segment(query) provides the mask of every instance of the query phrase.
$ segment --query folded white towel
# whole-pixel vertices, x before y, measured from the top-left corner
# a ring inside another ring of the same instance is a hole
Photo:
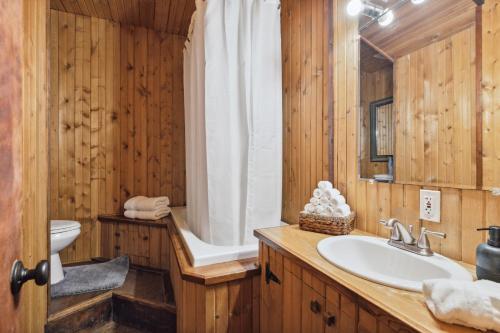
[[[324,191],[318,188],[316,188],[313,192],[313,197],[318,198],[318,199],[322,196],[323,192]]]
[[[319,204],[321,205],[328,206],[330,205],[330,201],[327,197],[323,196],[321,196],[319,200]]]
[[[164,196],[160,197],[150,198],[143,196],[135,196],[126,201],[124,205],[125,210],[149,211],[153,211],[159,209],[163,209],[167,208],[170,203],[168,197]]]
[[[310,203],[314,205],[319,205],[320,203],[320,199],[315,197],[313,197],[310,199]]]
[[[334,208],[332,208],[332,207],[328,205],[329,206],[325,206],[323,210],[323,215],[328,217],[332,217],[334,214]]]
[[[167,216],[170,212],[170,208],[165,208],[167,209],[163,209],[152,211],[146,211],[130,210],[126,210],[124,213],[125,216],[129,218],[135,219],[150,220],[158,220]]]
[[[350,215],[351,213],[350,207],[346,204],[342,204],[344,205],[337,206],[337,207],[333,209],[333,213],[332,216],[335,217],[346,217]]]
[[[336,195],[338,196],[334,196],[330,201],[330,205],[334,208],[336,208],[346,204],[346,200],[344,196],[340,195]]]
[[[332,189],[333,187],[332,183],[329,181],[320,181],[318,184],[318,188],[323,190]]]
[[[316,213],[316,205],[312,204],[313,203],[309,203],[305,205],[304,210],[307,213],[311,214]]]
[[[323,197],[328,199],[329,200],[330,200],[335,197],[339,195],[340,195],[340,193],[337,189],[331,188],[332,189],[327,189],[323,191],[322,196]]]
[[[500,284],[486,280],[480,280],[475,282],[446,279],[436,279],[423,281],[423,292],[426,299],[426,304],[435,317],[443,321],[454,324],[458,324],[475,328],[483,331],[490,330],[500,331]]]

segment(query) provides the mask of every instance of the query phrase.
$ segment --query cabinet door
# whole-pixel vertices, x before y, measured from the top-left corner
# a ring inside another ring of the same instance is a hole
[[[361,333],[377,333],[377,317],[361,307],[359,307],[359,311],[358,332]]]
[[[283,291],[282,287],[283,275],[283,256],[262,242],[260,244],[260,262],[262,270],[261,277],[261,290],[260,323],[261,333],[278,333],[283,332],[282,321],[283,323]]]
[[[325,320],[325,333],[341,333],[340,326],[340,295],[338,291],[334,288],[330,286],[326,286],[326,307],[324,316]]]
[[[302,299],[302,283],[301,279],[285,268],[283,276],[283,332],[290,333],[301,333]]]
[[[339,325],[340,329],[339,331],[343,333],[353,333],[357,332],[357,305],[354,300],[347,296],[341,293],[340,298],[340,321]]]
[[[302,316],[301,331],[304,333],[308,332],[313,333],[321,333],[325,331],[324,313],[325,311],[325,298],[306,284],[304,282],[302,285]]]

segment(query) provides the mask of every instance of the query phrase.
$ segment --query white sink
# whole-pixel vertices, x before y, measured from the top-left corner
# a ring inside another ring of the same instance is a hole
[[[446,278],[472,281],[472,276],[468,271],[453,261],[443,256],[436,254],[430,257],[422,256],[387,245],[387,239],[364,236],[338,236],[326,238],[318,243],[317,248],[321,256],[336,266],[357,276],[381,284],[400,289],[412,291],[422,291],[422,281],[429,279]]]

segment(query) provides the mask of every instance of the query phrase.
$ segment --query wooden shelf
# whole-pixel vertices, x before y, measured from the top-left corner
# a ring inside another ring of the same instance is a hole
[[[162,227],[167,227],[167,223],[169,219],[168,216],[164,218],[157,220],[149,220],[133,219],[120,215],[98,215],[98,220],[103,223],[126,223],[131,224],[144,225]]]

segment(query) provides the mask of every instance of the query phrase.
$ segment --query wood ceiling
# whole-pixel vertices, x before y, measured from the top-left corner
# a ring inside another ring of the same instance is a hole
[[[417,5],[413,5],[411,1],[407,1],[398,8],[394,10],[395,18],[393,23],[386,27],[381,27],[375,22],[371,24],[360,32],[361,35],[393,58],[397,58],[410,53],[427,45],[433,42],[441,40],[454,34],[474,24],[475,20],[475,12],[476,4],[471,0],[427,0],[423,4]]]
[[[195,0],[51,0],[51,8],[56,10],[68,12],[86,16],[91,16],[129,25],[143,26],[157,31],[181,35],[187,35],[191,17],[195,9]]]

